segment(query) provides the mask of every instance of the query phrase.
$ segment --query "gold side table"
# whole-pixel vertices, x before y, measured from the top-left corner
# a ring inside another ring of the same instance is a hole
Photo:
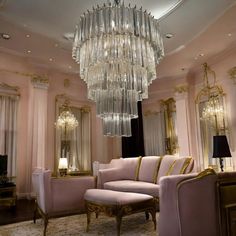
[[[12,207],[16,205],[16,185],[13,183],[7,183],[5,184],[1,184],[0,187],[0,205],[3,206],[10,206]]]

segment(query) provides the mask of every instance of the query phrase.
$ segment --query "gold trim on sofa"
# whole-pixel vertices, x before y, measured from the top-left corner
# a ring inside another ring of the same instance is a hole
[[[180,174],[184,174],[190,163],[191,163],[192,159],[190,156],[188,159],[187,157],[180,171]]]

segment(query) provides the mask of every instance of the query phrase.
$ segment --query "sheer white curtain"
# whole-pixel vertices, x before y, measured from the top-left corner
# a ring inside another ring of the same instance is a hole
[[[145,155],[164,155],[165,153],[165,124],[164,113],[162,112],[159,112],[155,113],[151,113],[143,116],[143,120],[144,138],[145,151]]]
[[[8,157],[8,176],[16,176],[16,160],[17,156],[16,152],[17,142],[16,144],[17,132],[17,113],[19,96],[15,95],[0,95],[0,154],[2,155],[6,154]]]
[[[86,110],[85,112],[83,108],[76,108],[72,107],[72,111],[78,121],[79,125],[76,128],[71,134],[71,153],[70,157],[79,170],[80,171],[90,171],[91,169],[91,140],[90,119],[90,112]],[[70,159],[69,164],[70,166],[71,161]]]

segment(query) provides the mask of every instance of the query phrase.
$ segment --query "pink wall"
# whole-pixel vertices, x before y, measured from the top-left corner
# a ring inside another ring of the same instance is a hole
[[[191,128],[191,134],[189,134],[185,141],[183,139],[181,143],[186,143],[190,142],[190,153],[195,159],[196,167],[195,165],[196,170],[200,170],[199,149],[198,144],[196,118],[196,105],[195,100],[197,95],[199,91],[202,87],[203,77],[203,72],[202,67],[198,67],[196,71],[192,71],[181,78],[178,77],[170,79],[170,78],[158,80],[158,79],[150,86],[149,91],[149,99],[143,101],[143,112],[150,111],[160,111],[160,99],[166,99],[170,97],[175,98],[175,87],[182,84],[186,84],[188,87],[188,104],[189,124]],[[229,125],[230,141],[229,139],[234,165],[234,169],[236,169],[236,110],[234,106],[236,99],[236,84],[230,78],[228,74],[227,74],[230,68],[235,67],[236,55],[236,48],[229,51],[225,51],[225,53],[211,59],[206,60],[214,72],[215,71],[217,79],[217,84],[221,85],[223,89],[226,94],[226,101],[227,113]],[[178,136],[181,136],[183,128],[177,127]],[[177,113],[181,111],[177,111]]]
[[[236,55],[236,47],[230,51],[226,51],[225,54],[221,55],[220,57],[209,60],[209,64],[211,68],[216,74],[217,84],[222,86],[223,90],[226,95],[226,106],[227,112],[226,110],[228,120],[229,128],[229,138],[230,146],[234,164],[234,169],[236,169],[236,149],[235,151],[236,145],[236,111],[234,106],[236,99],[236,85],[233,81],[228,74],[228,71],[233,67],[235,67]],[[192,97],[196,98],[197,94],[202,87],[202,70],[195,71],[194,79],[194,83],[191,87],[191,92],[194,96]],[[193,144],[197,143],[196,131],[194,103],[194,99],[191,99],[190,111],[191,117],[191,126],[194,127],[194,134],[191,138]],[[199,151],[196,145],[193,145],[194,149],[192,151],[193,155],[198,156]]]
[[[30,142],[27,135],[28,131],[28,126],[27,122],[28,116],[30,78],[27,74],[45,75],[49,78],[48,101],[48,116],[47,155],[46,166],[50,169],[54,169],[54,159],[55,155],[54,146],[55,99],[56,95],[61,94],[69,95],[79,106],[87,105],[91,106],[92,116],[92,161],[97,160],[104,163],[108,162],[113,158],[121,157],[121,139],[117,138],[103,137],[102,130],[101,120],[96,117],[95,104],[87,100],[86,95],[86,88],[84,83],[75,75],[62,73],[58,71],[52,70],[31,65],[26,59],[15,55],[10,55],[6,53],[0,53],[0,81],[20,88],[19,118],[18,133],[18,144],[17,151],[18,155],[17,164],[17,184],[18,192],[23,194],[27,192],[27,184],[28,180],[27,169],[31,160],[27,160],[27,148]],[[198,163],[199,152],[197,142],[195,112],[195,98],[201,86],[202,80],[202,70],[200,67],[199,70],[191,72],[191,74],[178,78],[156,80],[149,88],[149,99],[143,101],[143,112],[148,111],[159,111],[159,100],[171,97],[175,97],[174,88],[180,84],[188,84],[188,96],[190,120],[191,134],[188,138],[191,143],[191,154],[196,160],[197,165]],[[235,154],[236,140],[236,111],[234,108],[234,103],[236,100],[236,85],[229,78],[227,73],[229,69],[235,66],[236,56],[236,50],[232,50],[222,56],[208,62],[212,69],[216,72],[218,83],[221,84],[226,94],[227,110],[228,118],[230,126],[230,141],[232,149],[232,153],[234,160],[234,166],[236,166]],[[69,79],[69,87],[64,87],[64,79]]]
[[[54,159],[55,155],[54,144],[55,146],[54,139],[55,105],[55,96],[61,94],[65,94],[68,96],[79,106],[89,105],[91,107],[92,135],[92,161],[96,160],[103,163],[108,163],[112,158],[116,158],[120,156],[120,152],[119,139],[104,137],[102,133],[102,127],[100,119],[96,117],[95,104],[92,102],[87,100],[86,87],[83,81],[78,78],[78,76],[62,73],[58,71],[37,67],[29,64],[27,60],[18,56],[0,52],[0,83],[5,83],[14,86],[18,86],[21,94],[19,104],[19,116],[17,152],[17,191],[20,193],[19,196],[23,196],[29,192],[29,180],[31,173],[26,172],[30,167],[31,160],[27,160],[27,151],[31,141],[28,137],[28,128],[29,98],[29,92],[31,80],[30,74],[35,74],[48,77],[49,81],[48,96],[48,127],[46,144],[47,142],[47,152],[46,167],[53,170],[54,168]],[[64,79],[69,79],[69,87],[64,86]]]

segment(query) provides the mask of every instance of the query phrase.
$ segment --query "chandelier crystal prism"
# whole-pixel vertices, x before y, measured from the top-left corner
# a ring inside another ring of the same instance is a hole
[[[78,126],[78,122],[76,118],[72,112],[71,113],[67,100],[63,105],[62,110],[55,124],[57,128],[59,128],[63,129],[65,133],[74,129]],[[65,135],[66,137],[66,134]]]
[[[96,102],[96,108],[97,114],[103,121],[103,131],[104,135],[115,136],[131,136],[131,119],[138,117],[137,102],[142,100],[148,98],[148,87],[157,76],[156,71],[156,66],[164,55],[164,49],[158,21],[144,10],[129,6],[125,6],[124,2],[116,1],[112,3],[110,1],[102,6],[98,6],[87,12],[82,15],[79,22],[76,27],[73,45],[72,54],[73,59],[80,65],[80,77],[86,82],[88,91],[88,98]]]

